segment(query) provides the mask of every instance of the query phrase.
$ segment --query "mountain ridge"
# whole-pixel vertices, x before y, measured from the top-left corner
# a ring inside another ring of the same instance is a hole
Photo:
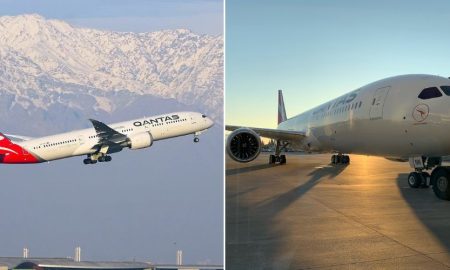
[[[119,104],[131,104],[138,99],[147,96],[163,99],[172,99],[183,105],[203,110],[217,121],[222,122],[223,102],[223,36],[198,35],[187,29],[165,30],[145,33],[117,32],[75,27],[62,20],[49,20],[37,14],[0,17],[0,99],[6,99],[10,102],[2,102],[3,106],[11,108],[19,106],[26,110],[41,110],[51,115],[50,107],[56,105],[64,106],[75,112],[88,115],[99,113],[114,114],[118,109]],[[113,95],[122,92],[126,93],[119,102]],[[146,115],[152,112],[142,110]],[[5,113],[12,111],[1,109]],[[3,117],[2,121],[8,121]]]

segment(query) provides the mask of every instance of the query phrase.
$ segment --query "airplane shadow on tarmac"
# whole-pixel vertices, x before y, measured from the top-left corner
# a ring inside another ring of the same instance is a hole
[[[277,166],[281,166],[282,165],[272,164],[258,164],[260,165],[256,165],[242,168],[230,169],[226,170],[226,176],[229,176],[237,174],[249,172],[253,171],[260,170]]]
[[[311,177],[291,190],[260,202],[256,205],[250,205],[240,204],[239,201],[231,198],[235,196],[227,196],[227,221],[231,223],[226,226],[227,247],[226,264],[235,269],[267,269],[278,268],[277,261],[279,262],[280,256],[283,257],[280,240],[284,237],[283,229],[278,226],[274,226],[277,222],[277,215],[299,199],[309,191],[323,179],[335,177],[345,170],[346,166],[338,166],[321,167],[307,175]],[[247,226],[238,226],[234,221],[236,213],[242,213],[243,216],[237,218],[247,220]],[[266,168],[268,165],[256,165],[256,169]],[[234,245],[235,240],[240,244]]]
[[[272,210],[275,205],[275,211],[281,211],[297,200],[310,190],[322,180],[326,177],[330,178],[330,179],[334,178],[342,172],[347,166],[337,165],[339,166],[329,166],[316,169],[307,175],[311,177],[307,181],[293,189],[283,194],[274,197],[264,201],[259,207],[264,207],[269,206]]]
[[[421,221],[423,225],[427,227],[430,233],[434,235],[447,250],[450,251],[450,201],[441,200],[437,198],[432,190],[432,187],[426,188],[421,188],[413,189],[408,186],[407,181],[408,174],[399,174],[396,181],[401,194],[410,207],[414,212],[415,216]]]

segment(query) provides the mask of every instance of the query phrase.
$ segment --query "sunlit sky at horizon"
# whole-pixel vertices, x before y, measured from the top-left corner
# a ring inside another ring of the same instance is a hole
[[[352,90],[377,80],[396,75],[419,73],[450,76],[450,63],[449,58],[450,38],[447,34],[450,23],[450,2],[446,1],[315,1],[242,1],[228,0],[226,7],[226,124],[276,128],[277,106],[277,89],[283,89],[287,115],[291,117]]]

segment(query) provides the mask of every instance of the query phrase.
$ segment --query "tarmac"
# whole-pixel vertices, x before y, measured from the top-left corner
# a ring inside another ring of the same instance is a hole
[[[351,155],[351,165],[330,165],[330,154],[312,155],[287,155],[287,165],[268,165],[268,154],[261,154],[255,161],[248,163],[237,163],[228,158],[226,162],[226,269],[450,269],[450,201],[439,200],[430,188],[411,189],[407,183],[407,177],[411,170],[408,163],[394,162],[383,158]]]

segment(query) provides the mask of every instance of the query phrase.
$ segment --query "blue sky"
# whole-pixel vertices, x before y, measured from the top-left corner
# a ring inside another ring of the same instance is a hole
[[[349,0],[335,1],[314,0],[308,1],[245,1],[227,0],[226,10],[226,123],[253,126],[275,127],[277,111],[277,89],[283,89],[288,118],[353,89],[388,76],[412,73],[421,73],[450,76],[450,37],[447,33],[450,25],[450,1],[353,1]]]
[[[13,0],[0,0],[0,15],[15,15],[27,13],[37,13],[47,18],[55,18],[65,20],[75,25],[80,26],[119,31],[146,32],[163,29],[186,28],[190,29],[197,33],[217,35],[222,34],[223,30],[223,2],[219,0],[192,0],[188,1],[178,0],[86,0],[71,1],[51,0],[23,0],[19,1]]]
[[[83,156],[44,163],[28,165],[0,165],[0,256],[21,256],[23,247],[29,247],[31,257],[62,257],[73,256],[75,246],[82,246],[82,260],[124,260],[151,261],[157,263],[175,263],[177,249],[183,250],[185,263],[191,264],[204,263],[222,264],[223,256],[223,196],[223,184],[222,127],[216,126],[202,135],[198,144],[193,143],[192,136],[181,137],[170,140],[155,142],[152,147],[140,150],[125,150],[112,156],[112,162],[87,166],[82,163]]]

